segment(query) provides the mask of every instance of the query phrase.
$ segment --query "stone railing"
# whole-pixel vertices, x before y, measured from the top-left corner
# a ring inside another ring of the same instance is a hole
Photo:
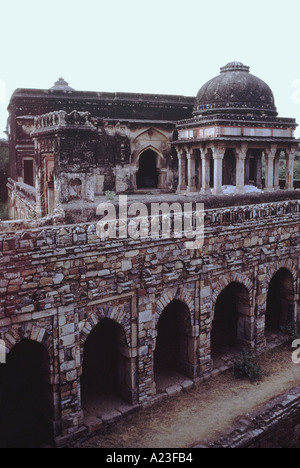
[[[265,219],[271,217],[280,217],[284,215],[299,213],[300,211],[300,200],[292,200],[288,201],[284,201],[268,203],[263,203],[257,204],[213,209],[205,210],[205,226],[216,225],[225,225],[241,223],[245,221]]]
[[[34,117],[34,129],[33,133],[56,127],[79,126],[84,126],[93,127],[91,120],[91,114],[88,112],[80,112],[75,110],[68,114],[66,111],[61,110],[59,111],[52,112],[42,115]]]
[[[14,191],[18,194],[22,196],[22,195],[29,201],[33,203],[36,203],[36,189],[33,187],[26,184],[22,182],[17,182],[12,179],[9,178],[8,181],[7,186],[10,191]]]
[[[63,225],[61,220],[59,225],[52,225],[50,228],[51,220],[45,218],[40,220],[28,221],[5,221],[0,224],[0,234],[5,232],[5,235],[21,236],[26,231],[30,231],[30,238],[33,245],[42,249],[46,249],[54,245],[65,246],[90,244],[93,243],[101,243],[103,247],[107,244],[108,248],[111,243],[122,243],[124,238],[119,238],[119,229],[120,225],[124,229],[122,222],[116,221],[116,235],[114,239],[108,239],[102,242],[97,234],[97,222],[72,225]],[[236,226],[243,225],[245,228],[247,224],[255,221],[258,223],[265,220],[273,220],[292,222],[295,224],[300,223],[300,199],[297,200],[231,207],[212,209],[208,209],[204,211],[204,221],[205,229],[216,228],[223,226]],[[129,241],[135,244],[139,243],[142,244],[151,240],[150,236],[144,239],[131,240],[130,238],[124,239],[124,241]],[[170,237],[174,243],[173,230],[171,227]],[[133,218],[128,217],[128,227],[132,222]],[[149,215],[148,221],[150,226],[151,216]]]

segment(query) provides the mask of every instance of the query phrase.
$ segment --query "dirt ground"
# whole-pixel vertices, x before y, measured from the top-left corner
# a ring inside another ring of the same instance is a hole
[[[77,446],[81,448],[187,448],[216,438],[222,433],[230,428],[236,420],[274,397],[299,384],[300,380],[300,366],[293,363],[291,359],[292,350],[289,346],[285,345],[266,353],[259,358],[259,363],[263,368],[265,375],[261,381],[253,384],[246,380],[236,380],[230,370],[226,372],[199,384],[197,387],[149,407],[125,418],[103,433]]]

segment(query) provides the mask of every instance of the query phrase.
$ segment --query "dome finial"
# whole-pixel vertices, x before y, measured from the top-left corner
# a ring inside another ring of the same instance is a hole
[[[243,64],[243,63],[235,61],[231,62],[230,62],[226,65],[220,68],[220,72],[222,73],[230,71],[244,71],[249,73],[250,69],[250,67]]]
[[[74,89],[70,87],[68,83],[61,77],[53,84],[55,85],[50,88],[52,90],[70,91],[74,91]]]

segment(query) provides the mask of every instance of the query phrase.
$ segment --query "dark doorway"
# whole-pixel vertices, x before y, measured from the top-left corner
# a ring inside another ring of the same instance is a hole
[[[212,156],[210,159],[210,188],[213,188],[214,186],[214,160]]]
[[[24,160],[24,183],[31,186],[34,186],[34,177],[33,164],[33,160]]]
[[[2,377],[0,397],[0,447],[9,448],[37,448],[45,444],[51,444],[52,438],[52,416],[53,406],[51,394],[49,361],[48,354],[45,348],[40,344],[30,340],[24,339],[12,349],[7,358],[7,362],[2,373]]]
[[[93,402],[98,403],[108,398],[112,395],[118,396],[128,401],[129,385],[126,372],[128,361],[128,350],[123,329],[119,324],[110,319],[103,319],[92,331],[87,339],[84,347],[83,364],[83,372],[81,380],[82,396],[83,406],[88,409]]]
[[[251,184],[255,184],[256,178],[256,174],[257,170],[256,165],[256,161],[255,157],[250,157],[249,162],[249,183]]]
[[[223,165],[223,185],[231,185],[235,186],[236,184],[236,159],[235,155],[234,150],[230,149],[227,149],[224,156]]]
[[[287,269],[281,268],[273,277],[270,283],[268,291],[265,326],[266,332],[271,331],[276,332],[280,331],[280,327],[294,321],[294,295],[293,276]]]
[[[248,342],[251,336],[250,305],[249,293],[244,285],[236,282],[232,282],[221,292],[217,299],[215,309],[215,313],[212,325],[211,346],[212,356],[217,357],[230,350],[240,348]]]
[[[163,311],[159,320],[158,325],[156,347],[154,355],[154,370],[156,383],[160,379],[167,377],[174,371],[187,376],[193,377],[193,352],[189,353],[192,348],[191,325],[188,307],[182,302],[178,300],[173,300]]]
[[[156,152],[150,149],[148,149],[140,155],[139,162],[139,169],[137,173],[137,188],[139,189],[158,188],[158,181],[157,160],[158,156]]]

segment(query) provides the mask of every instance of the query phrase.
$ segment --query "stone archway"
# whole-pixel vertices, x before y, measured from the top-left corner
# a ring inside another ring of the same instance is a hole
[[[197,370],[197,345],[196,347],[197,338],[193,336],[190,313],[187,305],[178,299],[173,299],[165,308],[161,314],[157,326],[157,333],[156,344],[154,354],[154,378],[158,389],[166,387],[168,383],[174,383],[178,374],[191,378],[195,377]]]
[[[265,322],[265,331],[268,338],[269,333],[275,332],[280,332],[280,327],[295,321],[295,300],[293,274],[287,269],[282,267],[274,274],[269,284],[267,299]]]
[[[82,196],[82,182],[79,178],[75,178],[71,180],[69,184],[69,200],[80,200]]]
[[[54,410],[52,396],[49,356],[45,347],[40,343],[24,338],[12,347],[7,356],[4,372],[1,376],[0,389],[0,447],[9,448],[36,448],[42,445],[51,443],[53,436],[53,421]]]
[[[237,282],[231,282],[226,286],[218,296],[216,301],[214,315],[212,323],[211,344],[212,357],[217,358],[232,350],[246,348],[252,346],[253,336],[253,322],[251,319],[251,312],[250,297],[248,289],[242,284]]]
[[[109,318],[104,318],[93,329],[88,336],[84,346],[81,383],[82,406],[86,415],[90,413],[95,404],[100,411],[105,410],[106,403],[110,403],[115,396],[128,403],[133,403],[134,397],[134,370],[129,349],[126,342],[125,332],[121,325]]]
[[[139,167],[138,171],[136,175],[136,184],[138,189],[149,189],[158,188],[159,184],[159,180],[158,161],[159,156],[157,152],[150,148],[148,148],[140,154],[139,159]]]

